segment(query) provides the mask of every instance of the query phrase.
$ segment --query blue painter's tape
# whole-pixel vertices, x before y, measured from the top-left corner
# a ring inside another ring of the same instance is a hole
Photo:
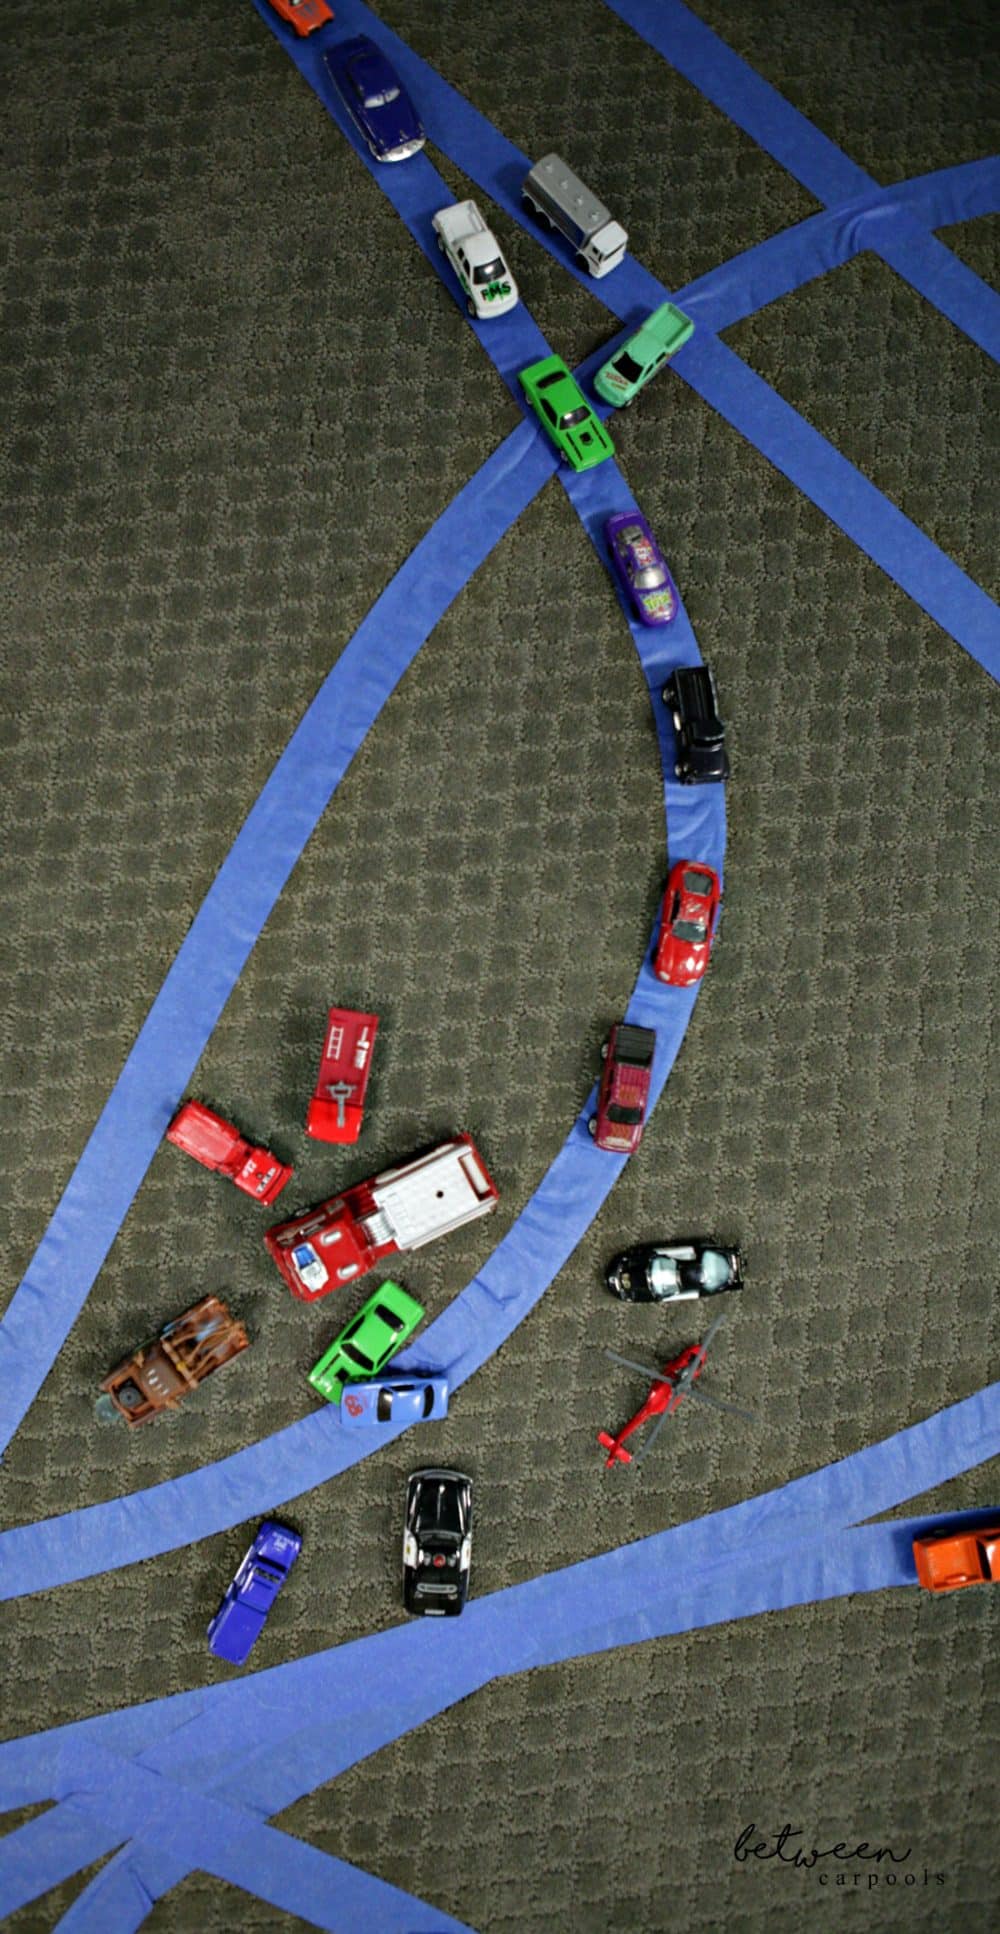
[[[67,1792],[57,1776],[73,1766],[76,1747],[93,1741],[128,1758],[138,1755],[154,1770],[218,1783],[237,1767],[247,1802],[264,1810],[271,1798],[279,1745],[300,1733],[312,1716],[336,1711],[340,1720],[326,1779],[372,1749],[380,1725],[398,1722],[405,1731],[442,1661],[464,1691],[474,1687],[481,1664],[491,1671],[521,1670],[561,1655],[557,1648],[635,1611],[645,1618],[672,1602],[675,1585],[718,1584],[720,1616],[737,1616],[741,1589],[737,1576],[757,1566],[776,1569],[817,1543],[824,1547],[859,1517],[894,1509],[908,1497],[983,1463],[1000,1452],[1000,1384],[995,1384],[897,1435],[764,1495],[471,1603],[460,1621],[449,1621],[444,1638],[438,1621],[416,1621],[272,1669],[0,1746],[0,1810]],[[904,1526],[880,1526],[897,1568],[884,1582],[912,1582]],[[627,1473],[602,1473],[595,1443],[594,1482],[623,1481]]]
[[[1000,159],[990,158],[917,179],[888,190],[876,190],[822,212],[791,229],[781,231],[687,285],[682,293],[683,307],[699,325],[720,332],[814,279],[833,271],[864,250],[882,253],[904,272],[902,251],[908,251],[906,279],[933,299],[924,274],[923,257],[913,249],[915,236],[928,245],[923,255],[935,254],[944,312],[995,358],[1000,354],[1000,298],[954,256],[926,233],[927,227],[959,223],[1000,209]]]
[[[839,1532],[827,1527],[764,1553],[748,1549],[743,1562],[692,1570],[660,1559],[661,1537],[470,1604],[459,1627],[415,1623],[203,1694],[203,1710],[192,1723],[177,1723],[174,1699],[147,1706],[147,1747],[141,1762],[129,1755],[119,1713],[79,1723],[28,1742],[32,1773],[10,1786],[10,1748],[0,1748],[0,1789],[7,1804],[26,1804],[72,1787],[72,1809],[90,1822],[89,1841],[62,1807],[8,1837],[0,1851],[0,1913],[35,1896],[70,1843],[88,1860],[125,1831],[137,1836],[84,1893],[76,1929],[138,1926],[142,1900],[161,1896],[188,1868],[205,1867],[291,1911],[321,1915],[335,1879],[338,1906],[367,1910],[365,1925],[392,1928],[458,1927],[451,1920],[371,1920],[380,1883],[339,1864],[261,1823],[353,1762],[504,1673],[792,1605],[914,1583],[912,1540],[916,1532],[973,1528],[987,1520],[983,1511],[956,1518],[910,1519]],[[608,1582],[607,1564],[632,1554],[628,1591]],[[314,1721],[319,1710],[338,1712],[338,1728]],[[582,1595],[575,1587],[581,1572],[593,1574],[595,1586]],[[391,1686],[383,1706],[371,1706],[380,1682]],[[224,1739],[230,1758],[226,1776],[218,1743]],[[267,1713],[267,1741],[261,1746],[262,1714]],[[408,1687],[396,1706],[391,1687]]]
[[[605,0],[605,4],[659,53],[699,91],[822,202],[846,200],[872,185],[870,177],[759,75],[680,0]]]

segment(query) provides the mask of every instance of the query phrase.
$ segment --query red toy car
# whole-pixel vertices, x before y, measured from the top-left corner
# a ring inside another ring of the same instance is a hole
[[[334,1007],[329,1010],[326,1033],[315,1093],[309,1106],[306,1124],[307,1132],[317,1140],[343,1144],[356,1142],[360,1132],[373,1048],[379,1021],[379,1016]]]
[[[271,0],[271,4],[282,19],[291,26],[299,37],[304,37],[335,17],[325,0]]]
[[[224,1174],[243,1192],[265,1205],[271,1205],[294,1173],[292,1167],[280,1163],[267,1149],[254,1146],[223,1118],[199,1102],[191,1100],[182,1105],[166,1132],[166,1138],[209,1169]]]
[[[671,869],[662,907],[660,931],[652,968],[657,977],[668,984],[685,987],[698,984],[707,967],[719,911],[721,888],[718,874],[707,863],[681,860]]]
[[[388,1254],[416,1248],[495,1209],[499,1193],[471,1137],[463,1133],[400,1166],[381,1173],[265,1232],[265,1244],[294,1296],[312,1302],[361,1275]]]
[[[1000,1524],[972,1532],[929,1536],[912,1540],[918,1582],[927,1589],[940,1592],[953,1590],[980,1583],[1000,1581]]]
[[[598,1147],[619,1153],[632,1153],[639,1146],[644,1128],[656,1036],[653,1031],[622,1022],[615,1025],[602,1049],[605,1060],[598,1096],[596,1116],[591,1118],[588,1125]]]

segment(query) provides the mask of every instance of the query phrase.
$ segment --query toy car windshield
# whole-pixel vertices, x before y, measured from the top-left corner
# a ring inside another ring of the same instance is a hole
[[[563,413],[558,420],[561,428],[569,428],[587,420],[591,414],[589,407],[585,404],[570,411]]]
[[[676,920],[673,924],[673,930],[674,937],[682,941],[693,943],[699,943],[705,940],[707,933],[707,920],[695,918],[688,920]]]
[[[616,1062],[620,1064],[642,1068],[650,1067],[652,1060],[652,1050],[643,1048],[623,1039],[620,1032],[615,1056]]]
[[[373,1360],[367,1356],[353,1343],[343,1344],[343,1355],[359,1366],[366,1372],[371,1372],[374,1367]]]
[[[613,367],[630,383],[636,382],[643,374],[643,366],[639,364],[626,352],[622,352],[618,357],[613,359]]]
[[[380,1421],[392,1421],[394,1399],[397,1395],[405,1397],[413,1386],[398,1386],[396,1390],[387,1388],[380,1391],[377,1399],[376,1414]],[[434,1390],[429,1384],[424,1391],[422,1401],[423,1418],[429,1417],[434,1407]]]
[[[607,1118],[610,1122],[626,1125],[637,1125],[644,1120],[644,1112],[641,1108],[629,1107],[615,1103],[611,1103],[607,1109]]]
[[[485,285],[490,282],[503,278],[506,273],[505,266],[501,258],[497,257],[490,263],[476,267],[473,271],[473,283]]]
[[[700,1263],[689,1266],[692,1280],[696,1279],[702,1287],[711,1290],[717,1289],[728,1283],[731,1272],[730,1265],[727,1259],[717,1251],[705,1250]],[[687,1275],[687,1270],[681,1273]]]

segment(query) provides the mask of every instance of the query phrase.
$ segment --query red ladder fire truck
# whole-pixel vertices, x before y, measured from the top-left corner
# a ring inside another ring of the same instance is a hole
[[[327,1142],[344,1144],[356,1142],[360,1131],[373,1049],[379,1022],[379,1016],[335,1007],[329,1010],[324,1045],[315,1092],[308,1109],[306,1128],[311,1137]]]
[[[314,1301],[364,1273],[389,1253],[417,1248],[495,1209],[499,1193],[470,1135],[461,1134],[402,1165],[387,1170],[265,1232],[265,1243],[294,1296]]]

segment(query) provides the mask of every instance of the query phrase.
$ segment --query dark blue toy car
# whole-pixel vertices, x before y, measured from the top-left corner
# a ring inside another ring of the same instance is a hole
[[[415,109],[389,61],[369,37],[360,35],[335,44],[324,56],[328,69],[374,158],[384,163],[405,160],[423,148],[426,136]]]
[[[265,1520],[261,1524],[252,1543],[208,1628],[209,1649],[217,1656],[237,1665],[245,1662],[265,1622],[272,1605],[301,1549],[302,1539],[299,1534],[272,1520]]]

